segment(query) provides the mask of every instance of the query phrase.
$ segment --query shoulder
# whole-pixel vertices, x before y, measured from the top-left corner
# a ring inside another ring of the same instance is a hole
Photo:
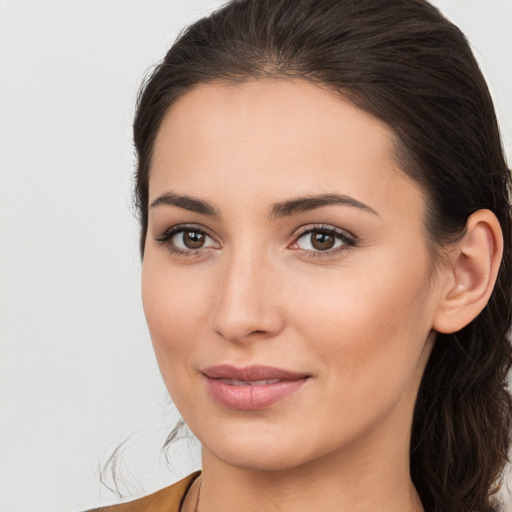
[[[154,493],[136,500],[125,503],[93,509],[85,512],[179,512],[181,505],[183,499],[194,480],[200,475],[199,471],[192,474],[170,486],[160,490]]]

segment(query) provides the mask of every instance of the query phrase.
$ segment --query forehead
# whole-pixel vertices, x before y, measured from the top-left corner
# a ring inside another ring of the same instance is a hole
[[[336,93],[302,80],[269,79],[252,81],[239,84],[223,83],[203,84],[183,95],[169,110],[164,118],[156,140],[150,179],[150,197],[167,189],[197,195],[217,196],[220,200],[257,197],[280,201],[285,196],[316,192],[334,192],[353,195],[366,202],[383,203],[406,188],[419,199],[419,187],[400,170],[394,156],[395,135],[388,125],[356,107]]]

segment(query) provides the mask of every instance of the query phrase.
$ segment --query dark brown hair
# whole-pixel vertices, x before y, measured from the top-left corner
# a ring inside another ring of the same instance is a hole
[[[168,107],[197,84],[219,81],[240,82],[262,78],[300,78],[329,88],[386,123],[393,129],[399,142],[398,154],[403,171],[419,183],[427,195],[428,209],[426,223],[433,247],[442,247],[462,233],[468,216],[479,209],[491,209],[500,221],[506,248],[495,288],[486,309],[464,329],[452,335],[438,335],[420,387],[414,414],[410,455],[412,477],[426,510],[444,512],[494,512],[499,509],[494,500],[509,449],[512,405],[506,382],[512,358],[508,338],[512,308],[510,174],[505,161],[492,100],[481,72],[462,32],[425,0],[235,0],[185,30],[147,80],[140,95],[133,131],[138,161],[136,176],[136,200],[140,215],[142,254],[147,230],[148,185],[154,141]]]

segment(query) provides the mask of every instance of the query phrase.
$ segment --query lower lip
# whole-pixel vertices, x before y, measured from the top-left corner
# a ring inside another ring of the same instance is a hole
[[[307,377],[293,380],[284,380],[278,383],[261,385],[232,385],[219,380],[206,377],[207,390],[212,398],[220,404],[228,408],[246,411],[264,409],[280,401],[297,392],[305,383],[308,379]]]

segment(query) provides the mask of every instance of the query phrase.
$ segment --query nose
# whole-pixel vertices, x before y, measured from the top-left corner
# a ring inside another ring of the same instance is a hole
[[[224,262],[225,269],[221,276],[214,308],[212,315],[212,330],[223,338],[233,343],[243,343],[258,338],[263,339],[275,337],[282,329],[284,325],[284,318],[277,300],[279,283],[276,279],[270,262],[260,255],[237,254]]]

